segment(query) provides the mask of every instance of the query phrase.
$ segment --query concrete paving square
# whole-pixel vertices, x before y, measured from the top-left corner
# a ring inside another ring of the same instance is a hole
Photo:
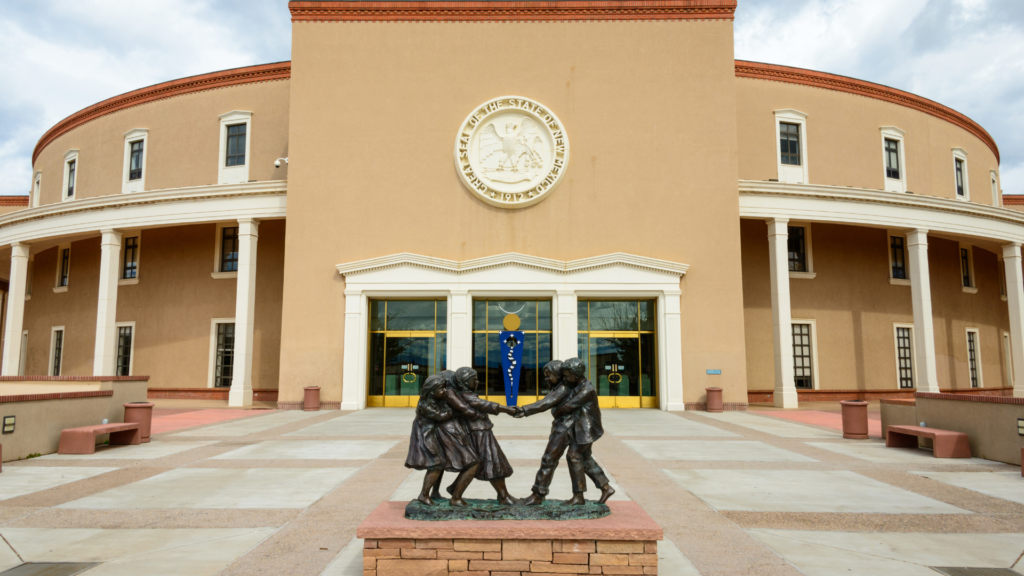
[[[524,439],[504,440],[499,440],[500,445],[507,458],[514,460],[535,460],[538,466],[547,445],[547,439],[528,440]]]
[[[0,501],[47,489],[112,471],[118,468],[100,467],[53,467],[5,466],[0,478]]]
[[[339,485],[354,472],[356,468],[326,468],[310,469],[288,468],[249,469],[227,468],[179,468],[130,484],[62,504],[61,508],[96,509],[150,509],[195,508],[233,509],[242,508],[306,508]]]
[[[349,542],[321,574],[320,576],[364,576],[362,555],[363,549],[363,539],[355,538]]]
[[[695,412],[698,417],[707,418],[730,423],[775,436],[790,438],[842,438],[842,432],[822,429],[776,418],[738,411],[720,413]]]
[[[953,514],[970,512],[942,502],[848,471],[772,470],[662,470],[679,484],[717,510],[773,512],[820,512],[898,514]]]
[[[664,540],[658,542],[658,570],[660,574],[675,576],[700,576],[700,574],[693,565],[671,540],[666,537]]]
[[[5,540],[0,540],[0,572],[2,572],[22,564],[23,561]]]
[[[534,436],[547,438],[550,434],[553,418],[549,412],[545,412],[528,417],[518,419],[504,415],[492,416],[491,420],[494,424],[494,433],[498,436]]]
[[[203,428],[174,433],[174,437],[207,437],[216,436],[237,437],[265,431],[275,427],[296,422],[323,414],[315,411],[306,412],[298,410],[277,411],[268,415],[246,418]]]
[[[985,568],[1010,568],[1024,550],[1024,534],[943,534],[921,533],[875,533],[751,529],[746,531],[769,547],[808,576],[876,576],[936,576],[928,566],[951,566]]]
[[[655,410],[604,410],[602,414],[602,421],[606,431],[616,436],[657,436],[680,437],[739,437],[734,433],[689,419],[667,412]]]
[[[149,443],[136,445],[110,446],[112,445],[97,446],[95,454],[51,454],[41,457],[41,459],[52,460],[111,460],[150,459],[159,458],[197,448],[215,444],[216,441],[177,442],[165,441],[167,442],[153,441]]]
[[[242,447],[210,458],[212,460],[251,459],[285,460],[308,459],[317,460],[324,459],[359,460],[376,459],[389,450],[399,441],[395,440],[379,441],[364,440],[310,441],[293,440],[295,441],[267,441]]]
[[[812,458],[758,441],[714,441],[626,439],[622,441],[649,460],[704,461],[786,462],[816,462]]]
[[[934,480],[1013,502],[1024,504],[1024,480],[1021,476],[1019,471],[1001,473],[987,472],[911,472],[913,473]]]
[[[808,442],[807,445],[875,463],[888,464],[919,464],[924,463],[938,465],[991,465],[992,461],[975,458],[934,458],[931,451],[917,448],[886,448],[884,442],[861,440],[862,441],[838,443]]]
[[[523,498],[531,494],[537,469],[532,467],[528,469],[520,467],[512,476],[506,479],[506,486],[513,497]],[[573,496],[569,473],[563,462],[555,471],[548,496],[550,500],[567,500]],[[425,472],[413,471],[391,497],[390,501],[413,500],[419,495]],[[495,499],[495,491],[488,481],[474,480],[465,493],[465,498],[484,499]],[[616,492],[610,499],[617,501],[626,501],[630,500],[627,494],[616,482],[612,476],[608,473],[609,481]],[[586,497],[591,500],[596,500],[601,492],[588,478]],[[442,494],[448,496],[444,489],[457,477],[453,473],[445,473],[442,485]]]
[[[100,566],[88,570],[89,576],[168,576],[177,575],[204,576],[216,574],[276,531],[269,528],[222,529],[76,529],[0,528],[0,534],[26,562],[103,562]]]
[[[413,408],[370,408],[350,413],[324,422],[311,425],[295,431],[289,432],[285,436],[307,435],[374,436],[409,436],[411,425],[415,417]],[[316,411],[307,414],[318,414]]]

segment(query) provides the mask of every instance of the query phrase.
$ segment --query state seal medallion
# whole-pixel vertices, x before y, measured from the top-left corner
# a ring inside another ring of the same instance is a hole
[[[563,178],[569,158],[569,144],[562,124],[552,111],[533,100],[517,96],[504,96],[486,102],[471,113],[463,123],[458,132],[454,154],[458,172],[462,181],[470,190],[487,203],[504,208],[520,208],[532,205],[547,197]]]

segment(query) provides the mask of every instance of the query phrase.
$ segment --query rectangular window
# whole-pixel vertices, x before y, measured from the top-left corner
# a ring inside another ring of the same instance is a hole
[[[505,396],[506,382],[501,363],[501,345],[498,334],[503,330],[504,319],[510,314],[514,314],[520,318],[519,330],[524,332],[523,355],[523,366],[520,372],[519,395],[524,396],[542,396],[550,392],[549,384],[544,380],[542,372],[543,366],[552,360],[552,328],[553,320],[551,300],[497,300],[473,299],[473,366],[478,372],[482,388],[490,396],[501,398]]]
[[[956,192],[958,197],[966,197],[965,178],[965,163],[963,159],[957,158],[955,160],[955,170]]]
[[[370,317],[368,387],[367,405],[373,407],[392,407],[415,406],[422,385],[428,377],[447,368],[447,335],[448,299],[412,300],[384,300],[370,299],[369,304]],[[478,370],[479,386],[478,395],[485,396],[487,392],[486,371]],[[524,363],[528,363],[527,358],[524,354]]]
[[[67,165],[68,173],[67,182],[66,197],[71,199],[74,195],[75,187],[75,180],[77,160],[71,160]]]
[[[53,330],[53,333],[51,371],[51,376],[61,376],[63,341],[64,331],[63,329]]]
[[[227,126],[227,149],[226,153],[225,166],[240,166],[245,164],[246,147],[246,124],[239,124]]]
[[[973,288],[971,269],[970,256],[970,248],[960,248],[962,277],[962,286],[966,288]]]
[[[216,353],[214,379],[214,386],[219,387],[230,387],[232,382],[233,375],[234,337],[235,323],[220,323],[216,325]]]
[[[897,236],[890,236],[891,263],[891,277],[895,279],[908,279],[906,266],[905,253],[905,238]]]
[[[794,323],[792,327],[794,373],[796,389],[813,389],[813,378],[811,330],[811,325]]]
[[[129,176],[129,180],[137,180],[142,178],[142,173],[144,146],[144,140],[139,140],[130,143],[130,153]]]
[[[138,266],[138,237],[130,237],[125,239],[124,244],[124,253],[123,260],[122,279],[132,279],[137,278]]]
[[[133,330],[133,326],[119,326],[118,331],[116,373],[117,376],[127,376],[131,375],[131,370]]]
[[[603,399],[602,406],[622,408],[649,408],[658,406],[658,385],[656,327],[657,312],[655,300],[621,300],[611,301],[578,299],[577,304],[577,329],[578,355],[588,366],[588,377]]]
[[[900,180],[899,141],[886,138],[885,143],[886,171],[887,178]]]
[[[800,147],[800,128],[799,124],[782,122],[779,127],[780,137],[781,163],[785,165],[801,166]]]
[[[1005,263],[1001,258],[999,261],[998,272],[1000,283],[1000,295],[1005,301],[1007,294],[1006,289],[1007,287],[1006,282]]]
[[[972,389],[980,387],[979,352],[978,332],[974,330],[968,330],[966,334],[967,336],[968,358],[969,377]]]
[[[60,267],[59,269],[57,287],[67,287],[69,282],[69,272],[70,252],[70,248],[64,248],[60,250]]]
[[[238,269],[238,227],[226,227],[222,229],[221,246],[221,261],[220,272],[236,272]]]
[[[897,326],[895,330],[896,334],[897,363],[898,373],[898,384],[900,389],[909,389],[914,388],[913,361],[913,341],[912,328]]]
[[[805,227],[796,227],[790,226],[788,229],[788,245],[789,271],[794,272],[808,272],[806,246],[805,231]]]

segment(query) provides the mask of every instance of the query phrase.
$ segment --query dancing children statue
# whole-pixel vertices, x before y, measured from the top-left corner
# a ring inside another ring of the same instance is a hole
[[[537,402],[517,408],[515,417],[520,418],[551,410],[554,417],[548,443],[544,453],[531,495],[521,503],[528,505],[540,505],[548,494],[554,471],[563,453],[568,449],[567,457],[573,493],[573,498],[565,503],[571,505],[584,505],[587,475],[601,490],[600,504],[604,504],[615,492],[605,474],[592,455],[592,444],[603,435],[601,416],[596,390],[585,376],[587,370],[583,361],[578,358],[570,358],[564,362],[556,361],[549,362],[544,368],[544,376],[552,387],[551,392]]]

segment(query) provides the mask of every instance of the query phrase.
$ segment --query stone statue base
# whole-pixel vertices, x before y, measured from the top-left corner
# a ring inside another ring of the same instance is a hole
[[[610,515],[610,508],[606,505],[591,500],[580,506],[571,505],[559,500],[547,500],[540,505],[533,506],[500,504],[493,500],[466,499],[467,507],[450,507],[448,499],[439,499],[434,506],[428,506],[416,500],[411,501],[405,508],[405,518],[413,520],[443,521],[448,520],[577,520],[601,518]]]

